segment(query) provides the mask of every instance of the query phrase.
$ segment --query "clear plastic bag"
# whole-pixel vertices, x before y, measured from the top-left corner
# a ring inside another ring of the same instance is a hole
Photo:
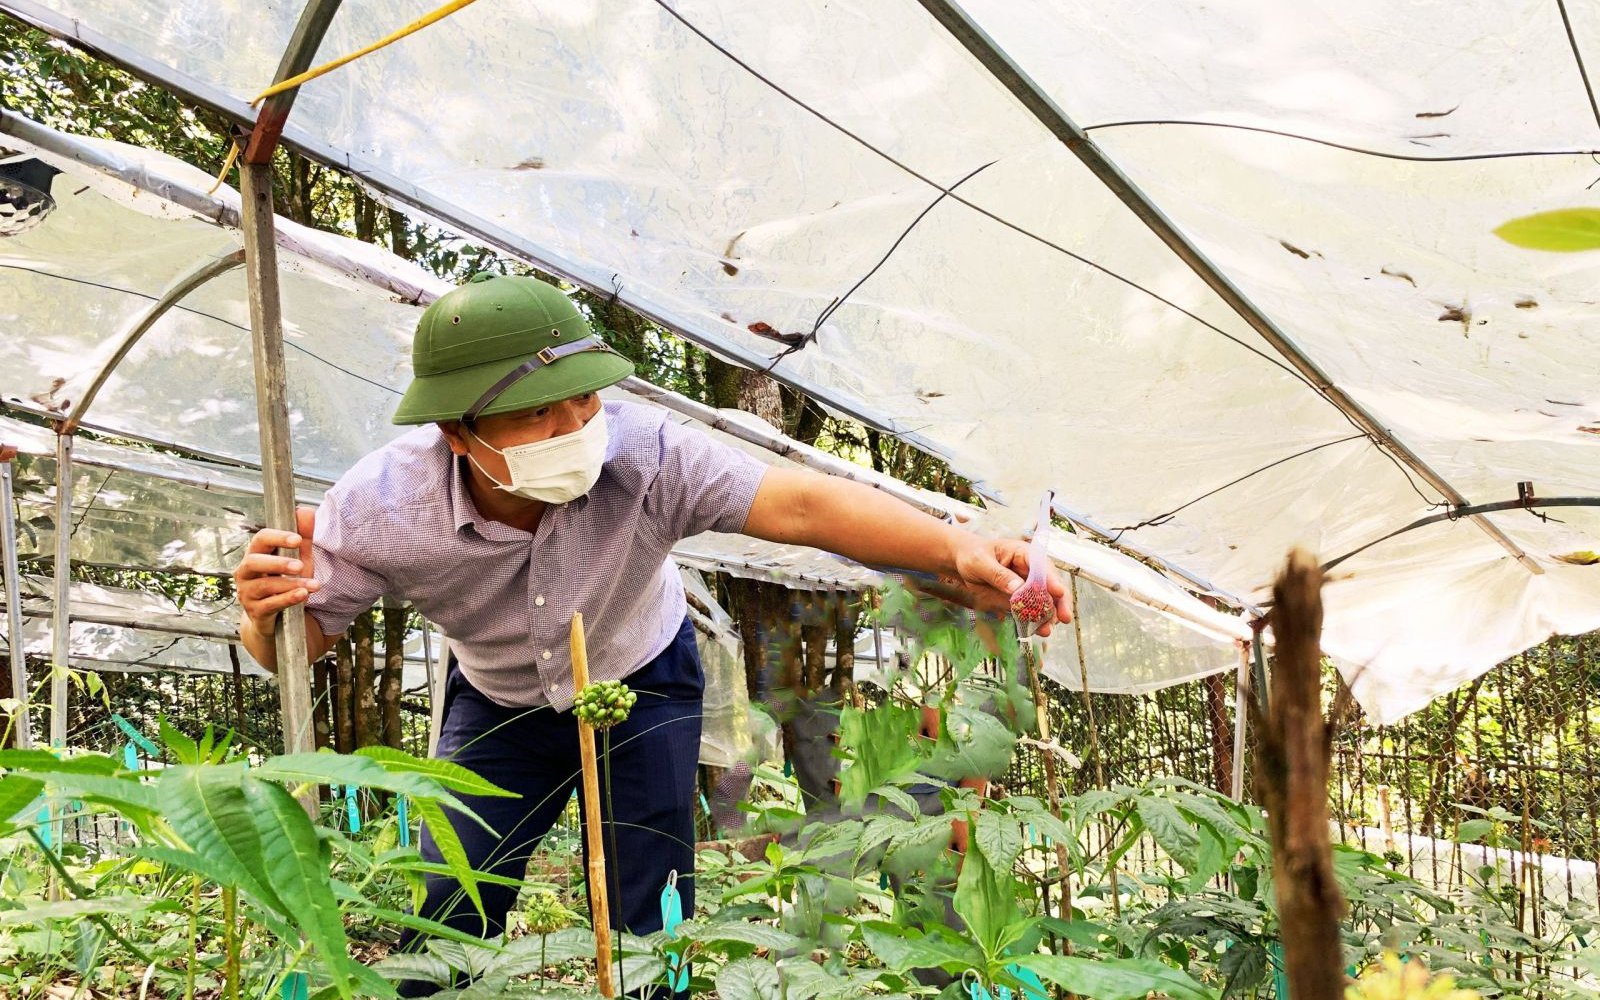
[[[1052,491],[1046,491],[1041,501],[1037,520],[1029,549],[1029,573],[1022,586],[1011,597],[1011,612],[1016,623],[1019,636],[1031,639],[1043,628],[1057,622],[1055,600],[1047,587],[1049,559],[1046,547],[1046,537],[1051,524]]]

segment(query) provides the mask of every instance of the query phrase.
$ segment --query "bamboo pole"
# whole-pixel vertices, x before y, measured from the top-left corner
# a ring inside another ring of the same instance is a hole
[[[584,823],[588,853],[587,880],[592,922],[595,933],[598,987],[602,997],[611,998],[616,996],[612,973],[611,940],[598,769],[594,729],[580,720],[577,725],[582,770]],[[573,616],[571,628],[571,654],[575,695],[590,684],[582,613]]]
[[[257,413],[262,453],[265,520],[269,527],[292,532],[296,527],[287,390],[274,226],[271,165],[246,163],[240,166],[246,263],[256,389]],[[311,684],[303,605],[285,608],[274,633],[285,753],[313,751]],[[299,798],[305,810],[314,817],[318,805],[315,795],[309,792]],[[295,554],[281,549],[278,554]]]
[[[1236,677],[1232,767],[1230,796],[1235,802],[1243,801],[1244,791],[1244,772],[1246,741],[1249,714],[1248,707],[1251,694],[1251,647],[1249,641],[1239,645],[1240,663]]]
[[[1032,642],[1025,642],[1023,646],[1035,708],[1036,726],[1041,743],[1048,745],[1041,751],[1046,780],[1049,810],[1056,820],[1062,820],[1061,795],[1054,750],[1048,747],[1052,740],[1049,723],[1048,706],[1039,673],[1038,662]],[[1071,871],[1067,846],[1058,840],[1054,844],[1061,887],[1059,919],[1068,922],[1072,920],[1072,899]],[[1071,940],[1063,939],[1063,954],[1072,955]]]
[[[66,745],[69,686],[67,673],[70,655],[70,545],[73,528],[71,519],[72,503],[73,451],[73,434],[58,432],[56,458],[57,465],[55,539],[52,669],[50,727],[50,746],[59,749]]]

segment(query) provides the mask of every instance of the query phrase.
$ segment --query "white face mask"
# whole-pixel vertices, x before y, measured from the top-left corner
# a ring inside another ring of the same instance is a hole
[[[502,490],[523,498],[553,504],[564,504],[588,493],[598,479],[605,460],[609,438],[605,414],[603,408],[576,431],[538,442],[498,449],[472,434],[485,447],[501,455],[506,462],[512,480],[509,485],[500,483],[473,459],[474,464]]]

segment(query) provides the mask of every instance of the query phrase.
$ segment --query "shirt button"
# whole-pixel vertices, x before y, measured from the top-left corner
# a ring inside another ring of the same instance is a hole
[[[535,597],[535,605],[542,607],[545,603],[545,599],[543,595],[540,595]]]
[[[542,658],[547,661],[552,658],[552,652],[547,649],[542,652]]]

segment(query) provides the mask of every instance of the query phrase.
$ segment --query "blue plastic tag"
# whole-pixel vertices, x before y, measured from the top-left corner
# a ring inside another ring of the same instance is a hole
[[[46,848],[53,847],[53,829],[50,820],[50,809],[48,803],[42,805],[37,815],[40,837]]]
[[[1049,1000],[1049,995],[1045,986],[1038,976],[1030,971],[1015,965],[1007,966],[1007,971],[1023,984],[1023,1000]]]
[[[356,786],[346,786],[346,810],[350,833],[359,833],[361,828],[361,820],[357,797],[358,790]]]
[[[706,815],[711,816],[711,809],[705,795],[702,792],[699,796],[699,800]]]
[[[409,826],[408,799],[402,794],[398,799],[397,810],[399,846],[410,847],[411,839],[411,834]]]
[[[308,1000],[309,994],[309,983],[308,976],[302,972],[292,972],[285,975],[281,980],[279,986],[279,992],[281,1000]]]
[[[660,896],[660,902],[664,932],[670,938],[676,936],[676,930],[683,920],[682,898],[676,887],[678,875],[675,870],[670,876]],[[689,971],[680,954],[669,953],[667,957],[669,986],[675,992],[683,992],[688,989]]]
[[[146,755],[153,759],[158,758],[162,756],[160,749],[140,732],[120,714],[112,713],[111,719]]]
[[[123,755],[125,769],[131,771],[135,771],[140,769],[140,764],[137,749],[134,743],[130,741],[125,743]]]

